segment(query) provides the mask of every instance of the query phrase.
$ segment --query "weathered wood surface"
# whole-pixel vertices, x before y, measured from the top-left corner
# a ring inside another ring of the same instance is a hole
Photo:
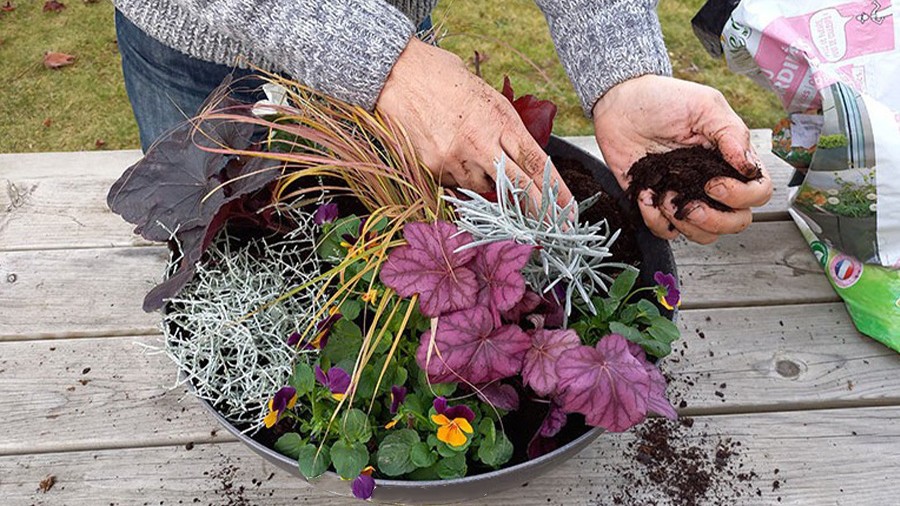
[[[168,254],[164,247],[141,247],[32,251],[0,252],[0,339],[58,338],[85,335],[128,335],[154,332],[160,316],[141,312],[142,297],[161,279]]]
[[[139,311],[143,297],[161,277],[168,257],[164,247],[144,247],[0,252],[0,340],[30,338],[143,334],[152,332],[159,316]],[[792,222],[753,223],[743,234],[723,237],[713,246],[701,246],[681,240],[672,243],[683,287],[684,308],[783,304],[836,301],[837,298]]]
[[[113,182],[132,164],[141,157],[140,150],[129,151],[26,154],[0,154],[0,251],[69,248],[121,247],[148,244],[132,232],[132,227],[106,208],[106,195]],[[771,201],[763,207],[754,210],[756,221],[787,220],[787,185],[793,169],[765,149],[770,143],[768,131],[753,130],[754,145],[771,173],[776,190]],[[571,141],[597,155],[599,151],[593,137],[570,137]]]
[[[736,451],[724,461],[727,472],[714,474],[715,483],[701,505],[895,505],[900,485],[894,474],[900,463],[900,408],[892,407],[704,417],[696,417],[692,429],[685,428],[674,445],[696,448],[706,465],[713,465],[720,443]],[[324,494],[263,461],[237,442],[178,446],[23,455],[0,457],[0,497],[10,506],[35,504],[74,506],[104,504],[263,504],[275,506],[297,504],[359,504]],[[465,504],[578,505],[613,505],[616,495],[633,494],[623,505],[652,504],[682,506],[649,480],[638,488],[626,473],[640,474],[643,467],[635,457],[634,433],[602,435],[592,446],[555,470],[523,487]],[[40,481],[51,474],[57,481],[46,494],[37,490]]]
[[[670,379],[669,397],[676,406],[684,401],[681,413],[696,415],[832,407],[900,405],[900,375],[894,374],[900,364],[900,355],[855,332],[841,303],[774,307],[682,311],[679,322],[684,337],[660,366]],[[29,341],[0,343],[0,403],[9,414],[4,418],[4,438],[0,439],[0,455],[184,443],[210,440],[215,423],[192,397],[184,398],[184,388],[170,389],[175,383],[176,368],[163,355],[146,353],[147,348],[160,346],[159,336],[116,337]],[[123,429],[138,426],[142,429],[135,433]],[[218,439],[231,440],[224,430]],[[98,425],[112,429],[97,432]]]

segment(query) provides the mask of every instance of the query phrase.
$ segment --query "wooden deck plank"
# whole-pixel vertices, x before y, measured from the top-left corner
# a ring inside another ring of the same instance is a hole
[[[159,319],[158,314],[148,314],[141,311],[141,302],[144,296],[162,276],[168,253],[164,247],[58,250],[35,252],[0,252],[0,340],[87,335],[124,335],[154,333]]]
[[[44,249],[118,247],[148,244],[132,232],[133,227],[109,211],[106,205],[106,194],[109,188],[125,169],[140,158],[140,150],[125,151],[56,153],[33,153],[0,155],[0,251]],[[765,158],[768,154],[763,157],[771,171],[776,188],[772,201],[756,211],[755,220],[760,221],[785,220],[787,204],[786,185],[793,170],[782,161]],[[593,137],[570,137],[572,141],[594,153],[600,154]],[[760,147],[767,144],[771,134],[764,130],[754,131],[755,144],[761,153],[769,153]]]
[[[679,322],[684,336],[674,353],[660,365],[670,379],[669,395],[676,406],[684,400],[684,414],[714,414],[771,410],[900,404],[900,376],[892,373],[900,366],[900,355],[855,332],[841,304],[682,311]],[[9,414],[4,418],[5,437],[0,439],[0,455],[158,444],[208,440],[215,423],[193,398],[183,399],[184,389],[168,390],[175,380],[176,369],[164,356],[143,353],[143,346],[158,346],[158,336],[68,339],[0,343],[0,403]],[[141,427],[134,431],[96,431],[98,425],[115,429]]]
[[[671,443],[679,447],[696,448],[702,462],[712,466],[720,443],[735,450],[725,461],[725,469],[747,475],[742,479],[713,472],[714,486],[699,504],[782,505],[832,505],[893,504],[900,493],[900,482],[892,476],[900,464],[900,407],[699,417]],[[9,505],[181,504],[265,504],[274,506],[303,503],[356,504],[312,489],[300,480],[264,462],[239,443],[182,446],[92,451],[0,457],[0,495]],[[550,473],[522,487],[466,504],[520,504],[613,505],[618,494],[632,494],[626,504],[679,505],[646,475],[643,465],[635,457],[634,433],[603,435],[585,451]],[[56,483],[46,494],[37,490],[41,479],[53,474]]]
[[[158,346],[159,336],[71,339],[0,343],[0,405],[4,406],[3,427],[4,437],[0,438],[0,455],[117,447],[137,444],[150,446],[210,440],[232,440],[224,430],[214,439],[210,434],[218,426],[193,396],[188,395],[184,387],[172,388],[176,382],[176,368],[163,354],[147,354],[145,346]]]
[[[162,275],[167,255],[164,247],[139,247],[62,250],[0,252],[0,340],[53,337],[144,334],[152,332],[159,317],[140,311],[142,298]],[[742,235],[722,237],[715,245],[705,247],[679,240],[672,243],[683,287],[684,308],[828,302],[838,300],[793,223],[789,222],[754,223]]]

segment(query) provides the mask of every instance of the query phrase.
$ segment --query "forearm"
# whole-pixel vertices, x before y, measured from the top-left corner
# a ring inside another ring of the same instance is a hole
[[[590,117],[593,105],[612,87],[631,78],[647,74],[671,75],[671,68],[655,9],[657,2],[650,0],[535,0],[547,19],[558,54],[580,98],[585,114]]]
[[[273,67],[288,74],[296,80],[320,92],[372,110],[391,69],[414,31],[413,23],[402,13],[382,0],[339,0],[317,1],[267,0],[250,1],[232,0],[171,0],[167,2],[146,2],[139,0],[117,0],[116,5],[125,12],[139,15],[143,9],[153,9],[162,4],[198,21],[190,34],[185,34],[189,43],[202,44],[205,36],[239,44],[254,60],[249,63]],[[146,13],[148,17],[159,18],[159,12]]]

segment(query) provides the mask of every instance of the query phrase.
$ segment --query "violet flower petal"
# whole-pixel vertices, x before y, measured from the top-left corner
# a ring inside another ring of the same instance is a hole
[[[391,387],[391,399],[390,414],[396,414],[398,410],[400,405],[404,402],[407,392],[406,388],[402,386],[397,386],[395,385]]]
[[[338,216],[338,205],[335,203],[326,203],[319,206],[314,213],[313,218],[315,224],[320,225],[333,222]]]
[[[352,481],[351,487],[354,497],[365,500],[369,499],[373,494],[375,487],[375,480],[370,476],[365,474],[361,474]]]

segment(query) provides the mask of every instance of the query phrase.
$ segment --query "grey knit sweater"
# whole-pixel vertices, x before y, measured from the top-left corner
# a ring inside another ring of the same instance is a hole
[[[117,8],[131,21],[157,40],[195,58],[216,63],[232,65],[247,61],[264,68],[285,72],[301,82],[325,94],[372,109],[392,67],[419,23],[431,12],[437,0],[113,0]],[[595,101],[616,84],[643,74],[670,74],[671,70],[655,10],[656,0],[535,0],[547,19],[558,53],[588,116]]]

